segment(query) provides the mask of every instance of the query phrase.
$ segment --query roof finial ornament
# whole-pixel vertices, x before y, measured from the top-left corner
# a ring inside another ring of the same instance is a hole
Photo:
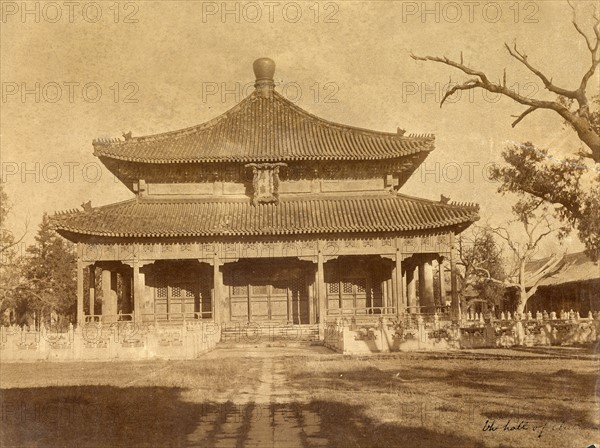
[[[257,93],[265,97],[270,97],[275,85],[274,81],[275,63],[271,58],[263,57],[254,61],[253,68],[256,79],[255,86]]]

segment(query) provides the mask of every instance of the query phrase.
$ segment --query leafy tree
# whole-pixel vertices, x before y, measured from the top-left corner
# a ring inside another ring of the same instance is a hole
[[[462,309],[467,309],[476,303],[482,303],[493,310],[504,300],[504,282],[506,278],[502,247],[497,243],[495,235],[488,226],[473,226],[466,232],[460,235],[457,240],[457,252],[458,258],[457,267],[459,295]]]
[[[35,239],[35,243],[27,248],[28,258],[26,263],[24,276],[29,281],[30,287],[22,293],[21,308],[30,312],[35,311],[46,318],[53,312],[67,320],[74,321],[76,313],[76,258],[73,245],[61,237],[53,231],[48,216],[45,212]]]
[[[26,233],[26,230],[20,237],[16,238],[13,233],[8,227],[8,219],[11,209],[11,204],[4,188],[4,184],[0,183],[0,314],[3,318],[5,311],[15,308],[17,301],[19,290],[28,284],[22,277],[22,258],[19,253],[18,249]]]
[[[587,255],[593,260],[597,260],[600,255],[600,172],[590,178],[588,169],[581,159],[570,158],[560,163],[548,163],[551,157],[546,150],[537,148],[530,142],[508,147],[502,154],[507,165],[493,168],[491,178],[501,182],[498,192],[505,193],[509,192],[518,194],[522,203],[536,204],[540,198],[551,207],[550,212],[566,225],[559,232],[563,235],[573,227],[577,229],[579,238],[585,245]]]

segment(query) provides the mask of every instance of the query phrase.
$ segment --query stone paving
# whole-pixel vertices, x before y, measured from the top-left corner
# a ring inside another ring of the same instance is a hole
[[[322,347],[272,347],[232,346],[219,347],[204,358],[208,361],[212,358],[239,357],[242,363],[253,357],[261,361],[259,386],[253,390],[243,389],[234,394],[226,394],[215,397],[215,405],[208,407],[202,416],[195,431],[188,436],[187,445],[194,447],[214,447],[218,448],[237,447],[283,447],[327,447],[327,440],[320,435],[320,416],[309,409],[307,393],[287,387],[283,364],[284,356],[329,354],[333,353]]]

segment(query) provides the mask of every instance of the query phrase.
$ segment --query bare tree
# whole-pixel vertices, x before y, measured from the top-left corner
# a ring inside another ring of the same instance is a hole
[[[600,64],[600,17],[595,9],[592,15],[594,22],[592,29],[594,36],[590,37],[577,22],[575,7],[571,1],[567,1],[573,13],[572,23],[577,33],[582,36],[590,53],[591,59],[589,68],[582,77],[577,88],[571,89],[560,87],[554,84],[551,77],[547,76],[532,64],[525,53],[517,48],[516,42],[511,46],[505,43],[505,47],[510,55],[540,79],[548,91],[558,95],[557,100],[540,100],[524,96],[507,87],[506,69],[501,83],[492,82],[489,77],[483,71],[471,68],[464,63],[461,53],[460,63],[446,57],[430,56],[418,56],[411,53],[411,57],[416,60],[438,62],[458,69],[472,78],[460,84],[455,85],[446,92],[442,99],[440,107],[445,103],[446,99],[458,91],[480,88],[493,93],[499,93],[527,107],[512,123],[513,128],[528,115],[533,112],[540,109],[552,110],[561,116],[576,132],[581,141],[591,150],[582,155],[600,164],[600,135],[593,125],[587,93],[588,84]],[[577,106],[573,109],[568,106],[572,103]]]
[[[536,201],[520,201],[512,208],[524,231],[525,240],[522,242],[515,238],[507,228],[499,227],[490,229],[493,233],[503,240],[510,251],[512,260],[508,263],[510,267],[507,277],[502,283],[507,287],[515,287],[518,292],[516,311],[519,315],[523,313],[528,300],[535,294],[541,281],[549,275],[553,273],[563,260],[564,254],[553,254],[547,258],[532,273],[526,270],[526,264],[533,260],[539,250],[540,243],[547,237],[553,234],[559,233],[561,229],[555,225],[548,217],[548,211],[542,200]],[[495,281],[491,276],[489,281]]]

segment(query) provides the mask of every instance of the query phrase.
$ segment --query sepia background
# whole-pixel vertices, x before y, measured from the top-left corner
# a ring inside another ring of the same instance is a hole
[[[571,24],[571,11],[564,1],[434,2],[386,1],[286,2],[131,1],[103,2],[1,2],[1,142],[2,178],[14,205],[10,225],[19,234],[30,221],[27,239],[30,243],[42,213],[73,208],[90,199],[94,207],[130,198],[132,194],[106,170],[92,154],[92,138],[119,137],[126,131],[138,136],[179,129],[204,122],[228,110],[253,90],[252,62],[263,55],[275,59],[277,90],[310,112],[335,122],[389,132],[402,128],[409,133],[434,133],[437,147],[400,192],[438,200],[442,193],[455,201],[480,203],[482,221],[497,224],[507,221],[514,198],[497,195],[497,185],[487,178],[487,168],[501,161],[501,150],[512,142],[531,141],[559,158],[582,144],[553,111],[537,111],[512,129],[511,122],[525,107],[480,90],[465,92],[438,107],[448,83],[467,80],[463,74],[444,65],[414,61],[409,54],[447,56],[484,71],[494,80],[501,80],[505,67],[508,86],[535,98],[551,98],[539,80],[508,55],[503,44],[516,41],[532,62],[559,85],[574,87],[589,65],[589,52]],[[577,2],[578,21],[589,25],[592,2]],[[572,235],[569,251],[581,250],[582,246]],[[598,87],[598,77],[588,84]]]

